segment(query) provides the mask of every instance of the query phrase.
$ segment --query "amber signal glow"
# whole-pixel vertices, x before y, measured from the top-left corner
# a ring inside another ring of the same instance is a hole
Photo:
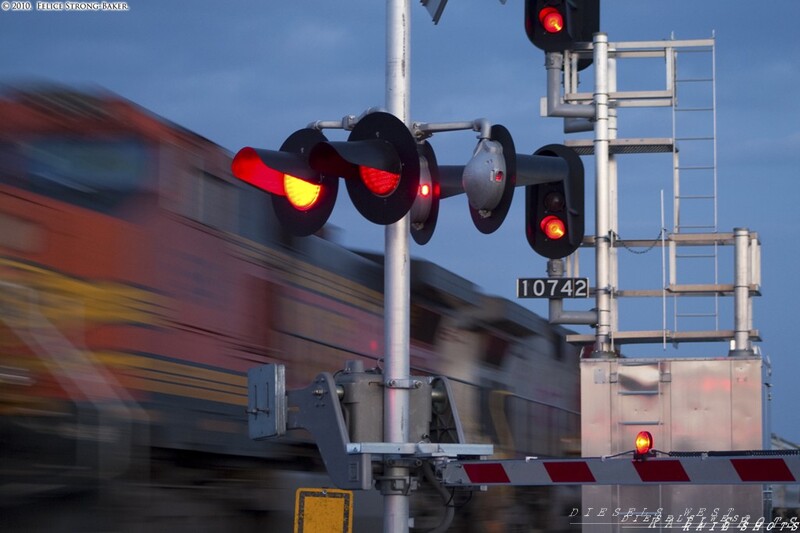
[[[306,211],[312,208],[316,203],[319,198],[321,190],[321,185],[317,185],[288,174],[284,174],[284,187],[287,200],[297,209],[301,211]]]
[[[637,434],[635,441],[635,450],[637,454],[643,455],[648,453],[652,449],[654,444],[652,434],[647,431],[642,431]]]

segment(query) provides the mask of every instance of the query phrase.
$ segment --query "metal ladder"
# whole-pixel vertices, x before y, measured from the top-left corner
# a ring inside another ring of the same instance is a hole
[[[760,295],[760,244],[757,234],[745,228],[735,228],[733,232],[720,232],[718,228],[717,181],[715,55],[715,39],[707,39],[630,42],[612,42],[610,54],[617,61],[629,59],[652,59],[665,64],[666,85],[652,90],[621,91],[615,87],[608,93],[614,108],[661,108],[665,110],[663,129],[654,123],[654,129],[670,136],[647,138],[617,138],[613,134],[608,142],[609,160],[627,154],[671,154],[673,175],[673,221],[662,221],[662,232],[658,240],[612,238],[611,249],[664,247],[663,281],[659,289],[619,287],[616,279],[617,257],[612,255],[610,266],[612,273],[612,336],[614,344],[669,344],[713,342],[731,342],[731,352],[747,351],[748,343],[760,340],[758,331],[752,327],[752,297]],[[663,301],[661,329],[627,331],[619,327],[618,299],[629,298],[659,298]],[[592,48],[587,46],[564,55],[564,101],[573,104],[593,101],[593,93],[578,92],[576,64],[579,58],[588,54]],[[733,251],[734,283],[720,283],[719,261],[724,246]],[[565,139],[565,144],[581,155],[594,155],[593,139]],[[732,297],[734,329],[721,329],[720,317],[728,312],[720,307],[723,296]],[[568,342],[591,343],[596,339],[593,335],[568,334]],[[616,206],[612,205],[612,232],[616,233]],[[594,246],[594,237],[584,238],[584,246]]]
[[[713,38],[711,43],[703,46],[675,48],[669,50],[668,68],[672,68],[673,92],[672,110],[673,146],[673,235],[706,234],[718,234],[717,183],[715,48]],[[695,247],[682,252],[675,246],[669,247],[669,287],[673,289],[673,330],[680,331],[682,323],[693,321],[692,325],[706,325],[708,329],[719,329],[719,292],[703,298],[691,298],[691,305],[681,298],[691,295],[680,288],[708,283],[711,278],[714,286],[719,286],[719,252],[717,243],[702,247]]]

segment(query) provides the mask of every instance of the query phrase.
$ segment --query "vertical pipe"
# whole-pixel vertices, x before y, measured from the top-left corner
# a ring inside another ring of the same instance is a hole
[[[667,315],[666,292],[667,281],[666,278],[666,234],[665,223],[664,200],[664,190],[661,188],[660,195],[660,222],[661,228],[660,232],[661,238],[661,250],[662,272],[662,349],[666,351]]]
[[[749,316],[749,271],[750,253],[749,249],[750,239],[749,230],[745,228],[734,228],[734,237],[735,254],[734,263],[735,274],[734,285],[734,346],[729,355],[733,356],[740,355],[752,355],[749,340],[750,321]]]
[[[409,0],[387,0],[386,69],[386,105],[388,111],[408,124],[410,120],[410,11]]]
[[[596,234],[595,238],[597,287],[596,292],[596,305],[598,314],[595,353],[600,356],[611,356],[610,333],[610,278],[609,274],[610,252],[609,189],[609,155],[608,80],[608,46],[607,35],[603,33],[595,33],[594,39],[595,90],[594,99],[596,114],[594,147],[595,155],[596,190]]]
[[[761,283],[760,274],[760,245],[755,235],[751,234],[749,243],[750,255],[750,261],[749,265],[750,271],[750,283],[752,287],[760,288]],[[748,298],[749,304],[748,310],[749,320],[749,329],[753,330],[754,314],[753,308],[754,298]]]
[[[618,205],[618,172],[617,159],[614,154],[609,153],[608,160],[609,206],[609,229],[613,237],[609,252],[609,282],[613,292],[619,288],[618,250],[612,243],[619,236]],[[608,57],[607,81],[609,94],[617,91],[617,67],[616,58]],[[613,294],[610,300],[610,323],[611,331],[619,331],[619,299]],[[609,142],[617,138],[617,108],[608,107],[608,136]]]
[[[388,442],[409,442],[409,430],[410,392],[407,386],[410,376],[410,301],[409,218],[407,214],[402,220],[385,228],[384,307],[385,337],[384,440]],[[386,37],[386,104],[388,111],[408,125],[410,121],[410,0],[387,0]],[[384,499],[384,533],[409,532],[409,468],[389,459],[384,465],[384,479],[381,489]]]

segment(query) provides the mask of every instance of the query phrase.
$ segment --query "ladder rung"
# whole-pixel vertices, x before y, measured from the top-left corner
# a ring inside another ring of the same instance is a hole
[[[685,313],[687,314],[678,313],[676,316],[680,318],[706,318],[715,317],[718,315],[715,313]]]
[[[623,138],[609,140],[609,153],[616,154],[666,153],[673,152],[675,147],[673,138]],[[567,140],[565,144],[576,151],[580,155],[594,155],[594,141],[591,139],[576,139],[574,140]]]
[[[688,331],[670,331],[657,330],[649,331],[611,332],[615,344],[645,344],[659,343],[666,338],[667,342],[705,342],[728,341],[733,339],[735,334],[734,330]],[[596,341],[595,335],[567,334],[567,341],[571,343],[591,343]],[[761,341],[759,330],[751,330],[749,334],[751,340]]]
[[[697,108],[674,108],[674,111],[679,112],[709,112],[714,110],[714,108],[712,107],[705,108],[705,107],[701,108],[699,107]]]
[[[716,225],[680,225],[676,227],[678,230],[683,229],[716,229]]]
[[[709,254],[682,254],[680,255],[676,255],[676,258],[697,259],[702,258],[715,258],[716,256],[717,255]]]
[[[703,46],[702,42],[701,44],[698,44],[698,47],[688,48],[680,48],[680,53],[694,53],[701,54],[699,53],[710,54],[713,52],[713,46],[711,45]]]
[[[678,296],[712,296],[731,295],[735,289],[734,284],[718,284],[678,284],[666,286],[666,291],[671,294]],[[756,292],[752,291],[753,295]]]
[[[714,137],[710,136],[706,137],[680,137],[674,139],[677,141],[710,141],[714,140]]]

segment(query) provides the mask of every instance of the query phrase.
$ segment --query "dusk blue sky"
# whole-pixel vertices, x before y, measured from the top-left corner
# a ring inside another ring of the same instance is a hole
[[[52,81],[85,87],[102,86],[233,151],[248,145],[276,149],[291,132],[317,120],[333,120],[385,104],[385,4],[382,0],[206,1],[161,2],[130,0],[128,12],[0,12],[0,82]],[[716,37],[719,231],[742,227],[758,231],[763,247],[763,295],[755,301],[754,325],[765,340],[759,345],[773,366],[773,431],[800,443],[799,364],[795,343],[800,254],[788,237],[800,226],[800,101],[794,92],[800,84],[800,44],[796,24],[800,17],[800,1],[748,2],[741,0],[604,0],[601,27],[612,42]],[[528,42],[523,26],[523,1],[451,0],[438,27],[433,25],[425,8],[412,1],[411,106],[413,121],[444,122],[486,118],[509,128],[519,152],[531,153],[541,146],[564,140],[560,119],[539,117],[539,100],[545,93],[544,54]],[[412,245],[412,254],[437,263],[479,285],[485,292],[514,299],[515,278],[545,276],[546,261],[528,248],[523,229],[524,196],[518,192],[506,223],[494,235],[482,235],[472,225],[463,196],[444,201],[434,239],[424,247]],[[628,239],[654,239],[660,231],[661,190],[666,198],[667,226],[671,227],[672,170],[670,157],[634,156],[620,163],[620,235]],[[348,246],[381,252],[384,229],[361,219],[343,193],[332,216],[337,240]],[[661,288],[661,254],[656,250],[640,255],[621,252],[621,288]],[[657,111],[627,110],[620,115],[620,137],[669,137],[669,116]],[[441,164],[464,164],[472,154],[474,132],[438,134],[431,140]],[[628,65],[620,64],[620,90],[663,88],[663,64]],[[624,304],[621,329],[660,329],[661,301]],[[631,356],[725,356],[727,345],[709,345],[677,350],[656,345],[631,349]],[[594,232],[594,159],[587,156],[587,234]],[[728,250],[720,255],[720,282],[732,283],[732,256]],[[581,274],[595,281],[591,249],[581,254]],[[720,329],[734,327],[730,303],[721,305]],[[544,315],[545,301],[519,303]],[[592,68],[580,90],[592,92]],[[588,309],[590,303],[567,302],[567,308]],[[341,132],[332,131],[329,138],[345,138]]]

